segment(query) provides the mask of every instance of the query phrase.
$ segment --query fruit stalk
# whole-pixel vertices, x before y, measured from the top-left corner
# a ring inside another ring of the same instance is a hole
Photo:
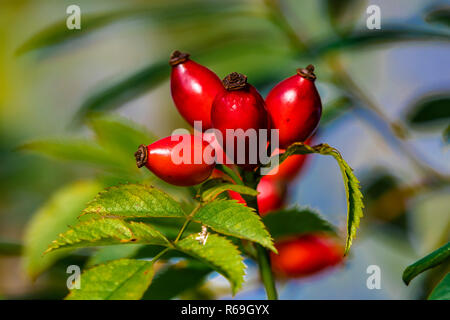
[[[278,296],[273,276],[268,252],[265,248],[258,244],[256,244],[258,263],[260,275],[265,288],[268,300],[278,300]]]
[[[267,296],[268,300],[278,300],[278,296],[273,275],[271,266],[270,257],[268,252],[265,248],[258,244],[254,244],[257,252],[257,260],[260,276],[266,291]],[[256,197],[252,197],[251,199],[247,199],[247,205],[255,209],[256,213],[259,214],[258,206]],[[257,183],[254,182],[260,179],[251,179],[254,181],[248,181],[245,178],[245,184],[250,187],[256,188]]]

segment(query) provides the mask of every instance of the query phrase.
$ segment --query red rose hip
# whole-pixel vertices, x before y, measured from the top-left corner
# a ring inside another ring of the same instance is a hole
[[[279,182],[267,179],[266,177],[262,177],[257,187],[257,190],[259,193],[257,197],[258,209],[261,216],[263,216],[272,211],[278,210],[283,206],[285,198],[285,189],[283,184]]]
[[[247,83],[247,76],[234,72],[224,78],[223,83],[226,91],[217,94],[213,102],[211,112],[211,120],[214,128],[220,131],[222,135],[225,152],[229,155],[233,154],[231,158],[237,165],[247,169],[252,169],[256,167],[258,162],[259,129],[268,129],[268,118],[263,99],[256,89],[251,85]],[[227,137],[227,129],[235,130],[235,135]],[[243,149],[238,147],[243,145]],[[229,147],[233,144],[234,148]],[[251,135],[254,140],[250,139]],[[253,129],[249,131],[246,130]]]
[[[215,166],[214,161],[214,150],[208,143],[197,136],[186,134],[187,135],[170,136],[157,141],[147,146],[141,145],[135,155],[137,165],[139,168],[145,166],[158,177],[168,183],[179,186],[190,186],[198,184],[209,178],[213,171]]]
[[[314,83],[316,77],[314,73],[314,67],[310,65],[306,68],[297,70],[297,74],[284,80],[276,85],[269,93],[265,101],[267,110],[271,118],[273,128],[279,129],[279,144],[280,148],[284,149],[295,142],[302,142],[309,138],[315,131],[319,123],[322,111],[321,99]]]
[[[276,247],[278,251],[278,255],[271,252],[272,269],[278,274],[287,277],[299,277],[311,275],[341,262],[343,258],[343,248],[340,246],[335,238],[326,235],[318,234],[308,234],[293,239],[289,239],[276,243]]]
[[[285,191],[282,183],[267,179],[264,176],[260,181],[257,187],[258,194],[257,197],[258,210],[260,215],[263,216],[272,211],[278,210],[283,206],[285,198]],[[229,191],[230,198],[236,200],[240,203],[246,204],[246,202],[243,198],[239,193],[233,191]]]
[[[210,118],[212,102],[216,94],[224,90],[222,83],[218,76],[213,72],[207,68],[189,59],[189,54],[176,51],[172,53],[169,63],[172,67],[171,78],[171,92],[173,100],[178,110],[185,120],[193,127],[195,121],[202,121],[202,127],[204,131],[212,127]]]

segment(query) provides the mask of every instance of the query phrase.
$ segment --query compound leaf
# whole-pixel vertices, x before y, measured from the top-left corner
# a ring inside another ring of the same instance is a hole
[[[141,298],[151,282],[154,274],[152,262],[139,260],[127,259],[121,259],[91,268],[82,274],[80,280],[80,289],[73,288],[65,300],[138,300]]]
[[[421,273],[442,263],[450,258],[450,241],[448,243],[436,250],[421,259],[409,266],[404,270],[402,278],[405,284],[408,285],[411,280]]]
[[[203,224],[220,233],[256,242],[269,249],[276,252],[272,238],[259,217],[252,208],[246,206],[234,200],[218,200],[208,203],[203,206],[194,214],[193,219],[195,221]]]
[[[204,244],[200,242],[196,239],[196,235],[192,234],[178,242],[176,246],[179,250],[201,260],[203,262],[209,265],[229,280],[234,294],[240,289],[244,280],[245,266],[239,251],[236,246],[232,244],[230,240],[215,234],[210,234]]]
[[[181,205],[165,193],[151,186],[136,184],[125,184],[119,186],[111,187],[98,194],[95,199],[91,201],[83,212],[85,214],[97,214],[103,216],[112,216],[129,218],[152,217],[186,217]]]

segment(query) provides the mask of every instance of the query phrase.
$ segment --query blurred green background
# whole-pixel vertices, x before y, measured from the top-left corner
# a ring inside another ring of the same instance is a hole
[[[425,274],[406,287],[401,280],[401,273],[407,265],[447,242],[450,234],[449,140],[450,108],[450,3],[446,1],[403,0],[353,1],[312,0],[184,1],[120,1],[2,0],[0,8],[0,298],[60,298],[65,296],[65,268],[68,264],[85,263],[90,252],[51,258],[51,262],[39,263],[39,241],[52,240],[54,229],[69,223],[64,212],[77,212],[103,187],[125,181],[151,181],[189,201],[185,191],[162,184],[135,169],[130,142],[169,135],[175,128],[188,127],[176,110],[170,97],[168,56],[175,49],[190,52],[193,59],[215,71],[221,78],[233,71],[244,73],[264,96],[273,85],[310,63],[316,65],[317,83],[324,105],[324,114],[316,142],[325,142],[339,149],[362,183],[366,207],[365,216],[351,255],[343,268],[313,277],[281,283],[279,293],[281,299],[423,299],[448,270],[448,263]],[[289,186],[289,205],[303,205],[318,209],[339,227],[345,226],[346,202],[340,174],[333,160],[312,156],[307,170]],[[183,292],[186,297],[229,298],[227,282],[213,273],[209,281],[199,289]],[[237,298],[265,298],[264,290],[256,283],[257,273],[250,263],[247,285]],[[76,3],[81,9],[81,30],[66,30],[66,7]],[[383,285],[379,291],[366,288],[368,265],[380,265]],[[381,30],[368,30],[366,9],[371,3],[381,8]],[[30,221],[37,214],[48,218],[31,226]]]

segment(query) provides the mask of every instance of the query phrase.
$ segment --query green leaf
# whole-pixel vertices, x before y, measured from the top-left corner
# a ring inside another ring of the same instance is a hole
[[[82,274],[80,280],[80,289],[72,289],[65,300],[138,300],[141,298],[151,282],[154,274],[152,262],[129,259],[121,259],[91,268]]]
[[[428,300],[450,300],[450,273],[447,273],[445,276],[437,285],[433,290],[428,298]]]
[[[135,166],[134,158],[131,156],[136,151],[139,145],[144,144],[148,145],[149,144],[156,140],[156,137],[147,131],[147,129],[136,123],[128,119],[120,117],[116,115],[106,114],[98,114],[89,118],[88,123],[95,133],[98,141],[102,146],[115,152],[121,152],[129,157]]]
[[[291,155],[298,154],[308,154],[315,153],[333,156],[336,160],[341,170],[345,187],[347,199],[347,237],[346,241],[345,254],[347,254],[350,248],[352,241],[356,234],[356,231],[359,226],[361,217],[363,216],[363,210],[364,206],[363,201],[363,196],[360,190],[359,182],[353,173],[352,169],[344,160],[338,150],[335,149],[326,144],[317,145],[313,147],[302,143],[293,143],[279,158],[279,162],[281,163]]]
[[[437,95],[427,96],[422,98],[416,103],[410,107],[406,117],[409,124],[414,127],[423,128],[431,125],[448,124],[450,117],[450,96],[443,94],[435,94]]]
[[[212,269],[202,264],[196,263],[187,263],[183,261],[179,263],[165,268],[157,273],[150,286],[142,298],[145,300],[166,300],[175,298],[187,290],[193,289],[199,286],[204,282],[207,275],[211,273]]]
[[[126,222],[119,219],[111,218],[100,218],[79,223],[64,233],[60,234],[52,243],[46,251],[46,253],[62,248],[68,248],[72,249],[90,246],[98,246],[120,244],[147,244],[164,246],[169,245],[169,241],[157,230],[150,226],[140,222]]]
[[[86,99],[81,106],[76,116],[76,122],[82,119],[87,115],[93,112],[103,111],[116,109],[132,99],[134,99],[163,82],[170,75],[170,68],[167,59],[147,66],[117,82],[93,94]]]
[[[253,209],[242,204],[234,200],[218,200],[206,204],[199,209],[193,216],[193,220],[209,227],[215,231],[223,234],[249,240],[260,244],[265,247],[270,249],[276,253],[277,252],[273,244],[273,241],[269,233],[266,229],[259,216]]]
[[[64,250],[43,255],[49,244],[53,240],[62,232],[66,230],[68,225],[76,223],[77,217],[83,209],[88,201],[103,187],[98,183],[94,181],[80,181],[67,186],[56,192],[35,214],[26,228],[24,240],[24,263],[27,273],[34,278],[51,266],[55,262],[68,254]]]
[[[368,30],[364,29],[352,32],[352,34],[344,38],[337,39],[333,37],[332,39],[326,40],[321,43],[316,44],[313,49],[313,52],[318,55],[322,55],[334,50],[359,49],[372,45],[385,45],[391,43],[397,43],[401,41],[449,41],[450,37],[448,33],[444,32],[419,29],[407,28],[396,26],[383,26],[383,28],[379,30]]]
[[[421,273],[438,265],[449,259],[450,255],[450,241],[448,243],[426,256],[409,266],[404,270],[402,278],[405,284],[408,285],[411,280]]]
[[[121,245],[112,245],[99,248],[93,255],[91,255],[85,265],[86,267],[90,267],[101,264],[118,259],[135,257],[137,254],[145,245],[139,244],[129,244],[125,246]],[[151,248],[157,248],[158,253],[162,250],[161,247],[153,246]]]
[[[66,25],[66,19],[61,20],[43,29],[33,36],[16,50],[16,54],[20,55],[31,51],[38,50],[44,51],[44,53],[54,53],[57,49],[61,49],[65,44],[69,44],[75,40],[80,40],[89,36],[94,32],[113,23],[119,22],[128,18],[143,18],[141,22],[149,22],[164,30],[166,35],[169,28],[175,26],[180,25],[185,27],[187,23],[191,24],[191,22],[198,23],[204,20],[208,22],[216,17],[222,19],[226,16],[230,16],[245,12],[248,5],[237,2],[215,3],[202,2],[196,1],[195,6],[191,2],[183,3],[179,1],[176,5],[158,2],[152,4],[148,2],[143,6],[128,8],[123,8],[119,11],[115,11],[96,14],[82,14],[81,30],[69,30]]]
[[[119,18],[123,17],[129,14],[131,12],[124,10],[120,12],[115,12],[90,15],[87,14],[82,16],[82,28],[79,30],[69,30],[66,25],[66,18],[55,23],[45,28],[34,35],[19,47],[16,51],[16,55],[20,55],[34,50],[43,49],[54,49],[59,46],[68,42],[82,37],[102,27],[115,21]]]
[[[176,247],[183,252],[199,259],[212,267],[226,278],[228,279],[231,285],[233,294],[235,294],[241,287],[244,280],[245,266],[239,251],[236,246],[232,244],[230,240],[215,234],[210,234],[204,245],[195,239],[197,235],[193,234],[183,239],[176,244]]]
[[[426,14],[425,19],[427,22],[432,23],[440,24],[445,26],[450,27],[450,7],[448,6],[442,6],[444,7],[436,8],[432,10]]]
[[[218,195],[224,192],[229,190],[237,192],[241,194],[252,196],[257,196],[258,192],[256,190],[246,186],[233,184],[225,182],[221,182],[223,183],[218,183],[211,187],[206,189],[201,190],[201,199],[206,202],[214,200]],[[219,179],[213,179],[216,180],[221,180]]]
[[[127,184],[108,188],[104,191],[99,193],[87,206],[82,214],[95,214],[103,216],[110,216],[131,218],[148,217],[185,217],[185,214],[180,205],[167,194],[151,186],[136,184]]]
[[[125,170],[122,158],[114,156],[111,152],[88,140],[73,138],[66,138],[62,139],[54,139],[40,140],[27,143],[17,148],[21,150],[37,152],[56,159],[60,160],[85,163],[98,167],[124,171]]]
[[[317,213],[309,209],[303,209],[294,208],[290,209],[285,209],[270,213],[263,217],[263,221],[272,236],[276,239],[282,237],[304,234],[308,233],[323,232],[331,233],[335,234],[336,232],[335,228]]]

